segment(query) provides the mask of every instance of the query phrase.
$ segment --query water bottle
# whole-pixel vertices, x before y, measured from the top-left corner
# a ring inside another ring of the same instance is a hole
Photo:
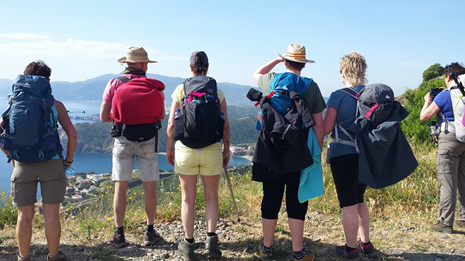
[[[71,167],[64,164],[63,166],[65,171],[65,174],[68,175],[73,175],[75,174],[75,170]]]
[[[177,110],[176,108],[175,114],[174,118],[175,116],[175,119],[181,117],[182,113],[181,115],[181,112],[179,108]]]

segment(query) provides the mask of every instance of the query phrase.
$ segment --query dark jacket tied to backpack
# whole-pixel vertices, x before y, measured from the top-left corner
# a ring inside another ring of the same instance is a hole
[[[262,111],[262,127],[256,145],[253,158],[253,179],[257,181],[272,181],[282,179],[286,174],[298,172],[313,164],[313,159],[311,154],[307,145],[308,127],[313,126],[313,120],[305,102],[298,92],[291,91],[289,95],[292,102],[292,106],[284,116],[277,112],[273,106],[271,106],[270,99],[266,96],[261,99],[260,104]],[[298,186],[300,175],[295,175],[296,179],[295,182],[289,180],[289,182],[294,183]]]
[[[401,129],[400,122],[407,117],[409,113],[399,102],[394,100],[394,95],[390,87],[382,84],[371,84],[364,88],[360,93],[358,100],[358,107],[360,115],[355,121],[356,126],[355,133],[358,137],[359,155],[359,182],[377,189],[386,187],[394,184],[405,178],[414,171],[418,164],[407,140]]]

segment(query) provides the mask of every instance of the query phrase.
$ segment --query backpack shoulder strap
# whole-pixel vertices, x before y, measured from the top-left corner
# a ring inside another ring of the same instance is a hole
[[[357,92],[352,88],[342,88],[344,89],[339,89],[342,91],[346,93],[355,99],[358,100],[358,98],[359,92]]]
[[[129,78],[125,76],[122,76],[115,78],[119,80],[124,84],[128,82],[134,78],[130,77]]]

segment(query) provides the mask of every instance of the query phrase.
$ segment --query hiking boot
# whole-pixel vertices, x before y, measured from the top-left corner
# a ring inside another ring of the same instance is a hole
[[[127,242],[126,242],[124,234],[119,234],[115,232],[113,236],[110,240],[110,243],[114,244],[115,248],[120,249],[118,248],[122,248],[126,246],[127,246]]]
[[[453,233],[453,229],[452,226],[448,226],[443,224],[439,221],[437,223],[431,226],[431,228],[433,231],[440,232],[449,233]]]
[[[359,255],[357,252],[357,249],[354,250],[350,252],[347,251],[346,246],[348,245],[346,245],[342,246],[336,247],[336,255],[337,255],[344,258],[348,260],[357,261],[359,261],[360,260]]]
[[[60,251],[59,251],[55,257],[51,258],[49,257],[51,256],[47,255],[47,261],[64,261],[68,260],[65,254]]]
[[[457,220],[455,223],[456,226],[460,228],[465,228],[465,220]]]
[[[149,231],[146,230],[145,232],[145,236],[144,245],[146,246],[155,245],[161,238],[161,236],[155,230]]]
[[[304,254],[301,256],[300,257],[295,254],[292,255],[293,259],[293,261],[314,261],[316,257],[316,253],[315,251],[303,249]]]
[[[185,240],[184,238],[178,245],[178,249],[179,253],[183,256],[184,260],[190,261],[194,260],[194,254],[195,246],[195,242],[191,244],[192,243],[187,242],[186,238]]]
[[[266,248],[263,244],[262,247],[260,249],[260,256],[262,260],[267,261],[273,260],[273,251],[272,247],[268,248]]]
[[[20,257],[22,256],[18,255],[17,260],[18,261],[32,261],[32,258],[31,260],[30,256],[26,258]]]
[[[222,255],[222,253],[219,247],[218,236],[219,235],[216,235],[212,236],[207,236],[206,240],[205,247],[207,253],[211,259],[220,259]]]
[[[378,255],[372,243],[371,242],[367,245],[365,247],[361,241],[360,241],[359,245],[362,250],[364,255],[370,260],[378,260]]]

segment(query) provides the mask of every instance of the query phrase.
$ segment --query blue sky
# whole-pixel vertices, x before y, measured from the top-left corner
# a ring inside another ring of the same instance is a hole
[[[205,50],[210,60],[210,75],[219,81],[253,85],[252,74],[257,68],[285,51],[288,43],[304,44],[307,49],[307,58],[317,61],[304,68],[303,75],[315,78],[324,96],[329,96],[332,91],[343,87],[340,80],[339,67],[340,58],[345,54],[356,51],[364,55],[368,63],[367,78],[370,83],[382,82],[391,86],[398,96],[407,88],[416,88],[421,81],[422,72],[430,65],[438,62],[444,65],[453,61],[465,62],[464,35],[461,31],[464,2],[460,0],[358,1],[190,1],[81,1],[3,1],[0,19],[0,78],[13,79],[22,72],[26,64],[35,59],[44,59],[53,69],[52,80],[80,81],[108,73],[119,73],[124,69],[116,60],[125,55],[128,46],[142,46],[148,50],[150,58],[160,62],[149,66],[149,73],[183,77],[189,77],[188,58],[193,50]],[[274,71],[285,70],[280,64]]]

